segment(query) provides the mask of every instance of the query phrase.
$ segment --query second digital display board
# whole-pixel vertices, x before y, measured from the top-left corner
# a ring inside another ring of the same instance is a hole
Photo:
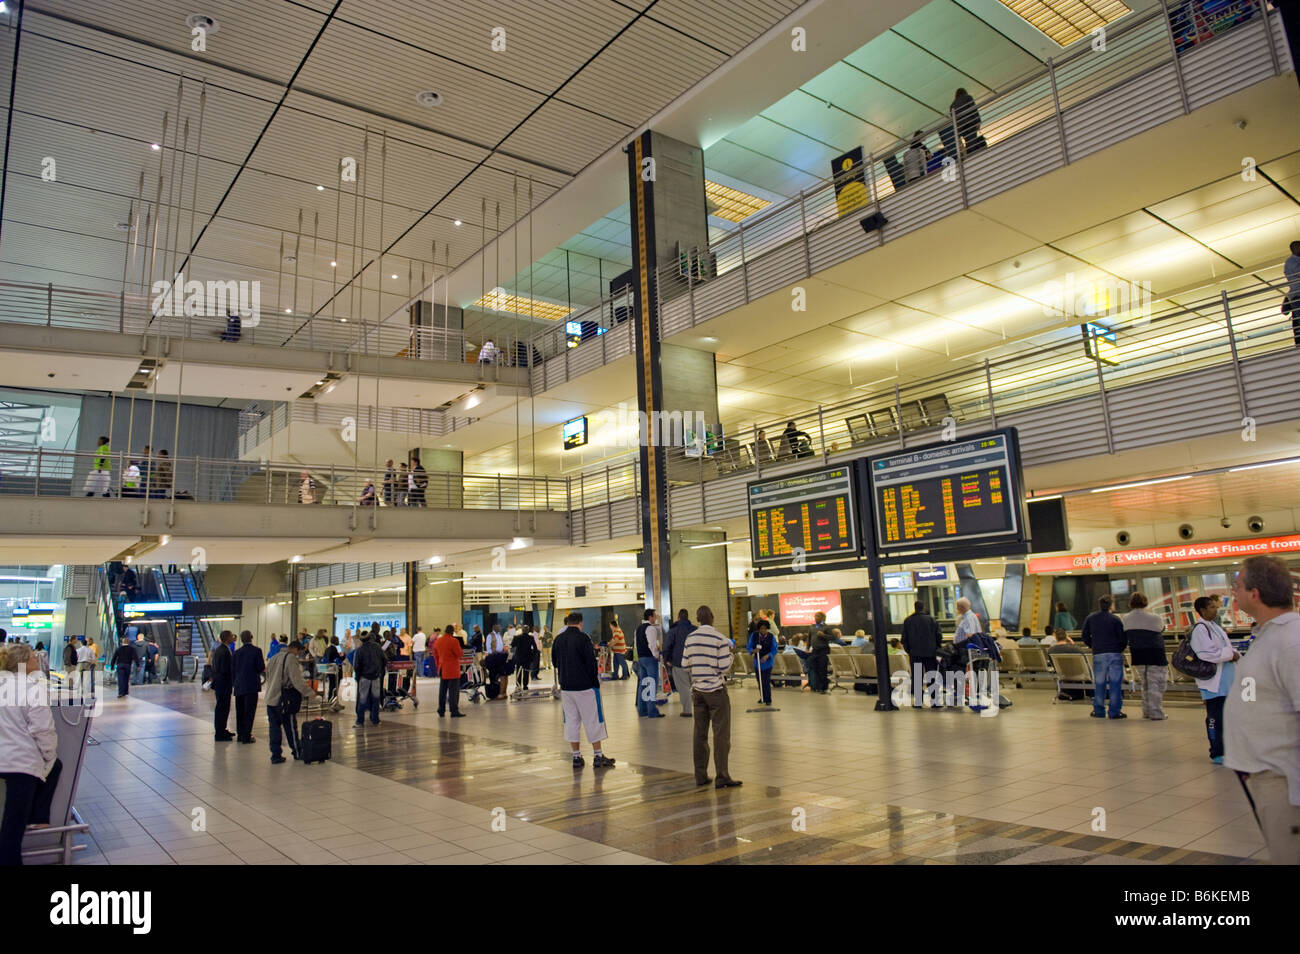
[[[961,441],[870,459],[869,469],[877,547],[882,552],[942,547],[954,544],[983,544],[1005,541],[1019,545],[1024,539],[1018,454],[1014,430],[1004,430]]]
[[[855,557],[859,555],[852,473],[850,467],[835,467],[800,475],[752,483],[748,486],[752,560],[756,567],[789,564],[798,556],[813,561],[833,557]]]

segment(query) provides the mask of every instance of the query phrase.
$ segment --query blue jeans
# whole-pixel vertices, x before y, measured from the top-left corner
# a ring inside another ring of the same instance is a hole
[[[626,678],[629,674],[629,669],[625,654],[621,653],[613,653],[613,669],[612,674],[613,678],[619,679]]]
[[[1122,703],[1123,659],[1122,653],[1093,653],[1094,691],[1093,705],[1095,714],[1102,715],[1109,697],[1109,710],[1106,714],[1112,717],[1120,714]]]
[[[658,691],[658,660],[648,657],[635,659],[633,666],[637,681],[635,700],[637,716],[653,717],[658,715],[658,708],[656,702]],[[648,688],[646,682],[647,678],[652,685]],[[644,696],[649,696],[649,701],[645,701]]]
[[[360,725],[364,720],[365,714],[369,712],[371,724],[379,724],[379,712],[382,695],[381,679],[372,679],[358,678],[356,709],[357,724]]]

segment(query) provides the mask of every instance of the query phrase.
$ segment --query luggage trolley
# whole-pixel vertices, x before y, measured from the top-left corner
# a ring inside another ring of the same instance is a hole
[[[462,657],[460,664],[460,691],[469,693],[468,701],[472,703],[478,703],[483,701],[485,697],[483,689],[485,681],[482,669],[475,661],[475,654],[467,651]]]
[[[304,701],[303,711],[307,712],[342,711],[343,705],[339,697],[339,688],[341,684],[339,664],[314,663],[315,675],[311,673],[312,663],[304,663],[304,674],[319,696]],[[330,695],[328,688],[330,675],[334,677],[334,691]]]

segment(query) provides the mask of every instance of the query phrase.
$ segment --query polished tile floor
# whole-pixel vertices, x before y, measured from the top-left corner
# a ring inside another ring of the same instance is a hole
[[[77,805],[93,832],[79,863],[533,863],[1042,863],[1200,864],[1262,861],[1263,845],[1234,775],[1208,760],[1200,705],[1173,703],[1166,722],[1093,720],[1086,703],[1053,704],[1046,689],[1011,690],[1014,706],[989,719],[964,711],[874,713],[874,698],[853,692],[824,696],[777,689],[778,712],[745,713],[755,688],[734,686],[731,773],[746,785],[722,792],[692,784],[691,720],[681,718],[675,696],[661,720],[637,720],[630,682],[603,687],[614,769],[592,769],[573,770],[566,756],[558,702],[547,699],[465,705],[468,719],[439,719],[430,704],[385,715],[380,726],[353,730],[351,713],[335,715],[334,759],[325,765],[269,764],[264,716],[260,714],[254,747],[212,741],[212,696],[191,684],[136,688],[128,701],[111,700],[94,724]],[[437,683],[421,681],[430,703]]]

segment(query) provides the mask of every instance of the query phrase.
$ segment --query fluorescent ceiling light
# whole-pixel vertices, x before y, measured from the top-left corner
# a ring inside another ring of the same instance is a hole
[[[770,201],[751,195],[706,179],[705,184],[706,196],[710,209],[710,214],[728,221],[739,223],[744,219],[770,205]]]
[[[744,538],[736,538],[723,541],[692,545],[690,549],[699,549],[723,546],[727,546],[734,543],[748,542],[750,540],[749,536]]]
[[[1177,476],[1161,478],[1125,484],[1114,485],[1098,488],[1091,489],[1089,493],[1099,493],[1125,489],[1129,489],[1190,479],[1192,475],[1181,475]]]
[[[1118,19],[1131,12],[1131,8],[1118,0],[1004,0],[998,1],[1062,47],[1067,46],[1095,30]]]
[[[508,549],[517,550],[525,548],[531,544],[532,542],[531,538],[514,537]]]
[[[1289,458],[1287,459],[1266,462],[1229,468],[1228,472],[1233,473],[1276,466],[1290,464],[1300,463],[1300,458]]]
[[[506,293],[496,294],[490,292],[471,302],[469,307],[498,311],[553,320],[559,320],[571,314],[575,309],[538,299]]]

